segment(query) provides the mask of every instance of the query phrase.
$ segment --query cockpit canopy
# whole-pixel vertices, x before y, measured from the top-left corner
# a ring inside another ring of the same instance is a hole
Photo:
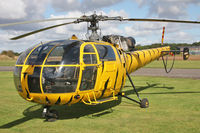
[[[23,93],[23,90],[29,91],[31,93],[66,93],[75,92],[77,88],[81,91],[94,89],[96,81],[98,68],[97,68],[99,61],[115,61],[116,59],[115,54],[113,48],[109,45],[96,44],[88,43],[84,43],[83,41],[73,40],[60,40],[38,45],[31,48],[22,53],[18,59],[16,65],[14,73],[15,84],[18,91]],[[28,84],[28,88],[26,87],[23,88],[22,84]]]

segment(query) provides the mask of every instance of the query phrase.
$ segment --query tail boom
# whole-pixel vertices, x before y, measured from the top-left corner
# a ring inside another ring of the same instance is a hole
[[[163,56],[167,54],[168,53],[162,52],[165,51],[170,51],[170,47],[168,46],[164,47],[149,49],[138,51],[136,51],[129,53],[126,54],[126,71],[127,69],[128,73],[131,73],[144,66],[157,59],[158,59]]]

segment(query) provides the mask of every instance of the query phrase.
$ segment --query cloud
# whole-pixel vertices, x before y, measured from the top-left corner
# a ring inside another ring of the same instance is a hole
[[[139,5],[141,7],[147,6],[148,8],[148,16],[155,16],[161,18],[171,18],[175,19],[180,18],[184,18],[188,16],[187,12],[188,6],[194,4],[192,5],[200,4],[200,1],[198,0],[147,0],[149,1],[143,0],[133,0],[136,1]]]
[[[39,4],[38,1],[39,0],[33,0],[29,1],[25,0],[8,0],[0,2],[0,23],[8,23],[25,21],[36,20],[40,19],[44,19],[44,14],[47,6],[49,2],[49,0],[40,0]],[[0,28],[8,31],[9,30],[15,30],[28,31],[36,29],[38,26],[39,28],[41,24],[39,23],[35,23],[33,24],[29,24],[19,25],[6,27]],[[2,15],[1,14],[4,14],[4,16]]]
[[[52,0],[52,7],[57,11],[62,11],[60,12],[69,11],[82,11],[80,12],[94,11],[102,8],[111,6],[123,1],[124,0],[81,0],[83,1],[77,0],[63,0],[55,1],[57,0]]]
[[[24,18],[26,15],[25,9],[25,5],[23,1],[21,0],[4,0],[6,1],[1,1],[0,4],[0,10],[1,8],[0,15],[0,19],[17,19]],[[16,10],[13,10],[14,9]]]
[[[78,0],[57,0],[59,1],[55,0],[52,0],[52,6],[55,10],[60,12],[69,11],[79,10],[81,6],[81,2]]]

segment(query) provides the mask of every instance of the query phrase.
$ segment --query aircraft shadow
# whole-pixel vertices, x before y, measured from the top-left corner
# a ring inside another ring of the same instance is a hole
[[[157,86],[161,84],[149,84],[147,81],[146,85],[147,83],[147,86],[136,86],[137,91],[140,92],[147,89],[152,88],[162,88],[171,90],[175,88],[173,87],[169,87],[164,85],[162,86]],[[126,95],[136,94],[134,93],[136,92],[132,89],[123,91]],[[131,87],[132,88],[132,86],[123,86],[126,87]],[[147,94],[145,93],[140,93],[143,94]]]
[[[70,119],[77,119],[84,116],[89,116],[89,118],[93,118],[108,114],[113,112],[112,107],[114,107],[120,104],[121,102],[121,97],[119,97],[117,101],[113,101],[97,105],[92,106],[86,105],[82,103],[75,104],[70,106],[62,105],[64,106],[55,106],[51,107],[51,109],[55,109],[57,110],[59,114],[59,119],[57,120]],[[43,106],[38,104],[36,104],[26,109],[23,113],[24,117],[13,121],[8,123],[1,126],[0,125],[0,129],[2,129],[11,128],[15,126],[23,123],[32,119],[41,119],[42,117]],[[45,118],[44,121],[46,121]]]
[[[151,93],[142,92],[140,92],[149,88],[162,88],[170,90],[174,89],[174,87],[168,87],[164,85],[162,86],[157,86],[161,84],[151,84],[147,83],[147,86],[136,86],[137,91],[142,93],[139,94],[146,94],[150,95],[153,94],[151,95],[156,94],[187,94],[192,93],[190,94],[195,93],[200,93],[200,91],[190,91],[176,92],[151,92],[153,93],[149,92]],[[122,91],[127,95],[135,94],[135,92],[132,88],[131,90],[128,90]],[[123,86],[126,87],[133,87],[131,86]]]

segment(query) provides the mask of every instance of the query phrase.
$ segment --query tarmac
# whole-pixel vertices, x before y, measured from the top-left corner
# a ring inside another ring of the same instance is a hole
[[[169,73],[166,73],[164,69],[165,68],[141,68],[143,69],[139,69],[131,74],[132,75],[148,76],[159,76],[163,77],[178,78],[185,78],[200,79],[200,69],[171,69],[173,70]]]
[[[165,68],[143,68],[139,69],[131,74],[131,75],[140,76],[155,76],[174,78],[185,78],[200,79],[200,69],[171,69],[173,70],[169,73],[166,73],[164,69]],[[14,67],[10,66],[0,66],[0,71],[13,71],[14,69]]]

